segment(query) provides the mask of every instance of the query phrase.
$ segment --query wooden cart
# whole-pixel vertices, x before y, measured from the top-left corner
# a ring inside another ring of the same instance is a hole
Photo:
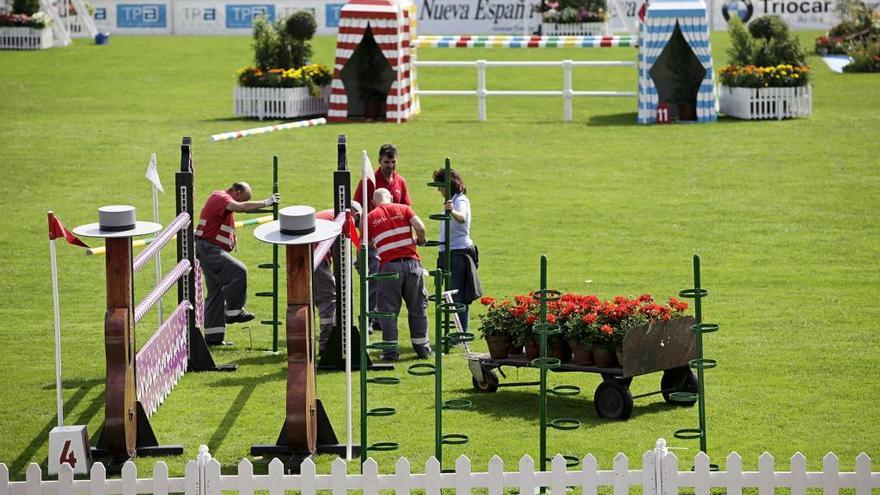
[[[696,338],[690,328],[695,322],[693,317],[688,316],[665,321],[647,323],[630,329],[623,342],[623,367],[611,368],[577,365],[567,361],[552,370],[558,372],[588,372],[601,374],[603,379],[594,392],[594,406],[599,417],[624,420],[629,418],[632,412],[634,399],[661,393],[667,403],[680,406],[692,406],[694,402],[674,402],[669,398],[672,392],[697,392],[697,378],[691,370],[689,363],[695,356]],[[503,367],[531,367],[531,362],[524,354],[513,355],[505,359],[493,359],[487,354],[473,353],[467,355],[473,386],[479,392],[494,393],[501,387],[535,385],[539,382],[500,382],[498,374],[506,378]],[[663,371],[659,390],[634,397],[628,389],[633,377]]]

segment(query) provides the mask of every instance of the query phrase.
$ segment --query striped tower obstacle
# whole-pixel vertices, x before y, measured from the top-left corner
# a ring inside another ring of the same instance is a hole
[[[632,47],[637,46],[637,39],[631,36],[536,36],[480,35],[449,35],[441,36],[418,36],[413,42],[413,48],[431,47],[436,48],[592,48],[615,47]]]
[[[652,0],[647,8],[644,21],[640,26],[639,60],[638,111],[638,124],[652,124],[657,122],[657,110],[661,103],[671,104],[666,94],[659,94],[656,82],[652,76],[651,71],[673,37],[679,32],[706,72],[699,88],[696,100],[696,113],[698,122],[712,122],[717,120],[715,87],[709,33],[707,9],[704,0]]]
[[[369,30],[394,73],[394,80],[386,98],[385,107],[385,120],[390,121],[404,122],[413,116],[413,99],[411,79],[410,48],[410,2],[406,0],[351,0],[341,9],[340,13],[336,52],[328,115],[330,121],[349,121],[349,95],[345,84],[357,84],[353,79],[343,80],[342,71]]]

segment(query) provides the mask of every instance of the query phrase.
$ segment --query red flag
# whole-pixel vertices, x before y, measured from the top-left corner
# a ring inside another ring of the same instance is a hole
[[[51,240],[62,237],[70,244],[79,246],[89,248],[87,245],[67,230],[52,212],[48,212],[49,238]]]
[[[356,249],[360,249],[360,242],[353,216],[350,211],[347,212],[346,225],[346,231],[345,235],[350,238]]]

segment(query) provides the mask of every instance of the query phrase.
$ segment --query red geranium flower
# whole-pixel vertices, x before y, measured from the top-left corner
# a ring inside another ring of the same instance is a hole
[[[480,303],[487,306],[493,305],[496,301],[497,300],[491,297],[485,296],[480,299]]]

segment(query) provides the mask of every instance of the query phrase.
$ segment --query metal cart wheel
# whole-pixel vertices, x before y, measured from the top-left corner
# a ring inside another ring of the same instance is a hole
[[[473,388],[479,392],[490,393],[495,393],[498,389],[499,379],[493,370],[489,369],[483,368],[482,372],[484,380],[482,382],[478,381],[476,377],[472,377]]]
[[[613,380],[601,382],[594,393],[594,404],[598,417],[619,420],[625,420],[630,417],[633,409],[633,398],[628,386]]]
[[[697,378],[693,372],[689,367],[682,367],[665,370],[661,379],[661,392],[666,403],[682,407],[692,407],[696,402],[696,398],[692,401],[672,400],[670,394],[674,392],[684,392],[697,393],[698,389],[697,383]]]

